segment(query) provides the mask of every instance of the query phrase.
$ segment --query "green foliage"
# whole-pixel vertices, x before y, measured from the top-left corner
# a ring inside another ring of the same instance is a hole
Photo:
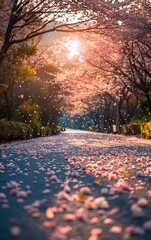
[[[28,138],[32,137],[32,128],[28,125],[26,123],[16,122],[10,121],[0,120],[0,141],[2,142],[16,140],[28,139]]]
[[[130,130],[132,134],[132,135],[136,135],[141,133],[141,123],[131,123]]]
[[[5,105],[5,109],[6,109],[4,112],[5,116],[3,117],[8,117],[6,118],[11,119],[12,115],[12,108],[14,101],[14,94],[16,89],[15,88],[17,84],[19,85],[23,82],[29,81],[29,80],[33,79],[35,75],[35,71],[33,67],[27,64],[27,62],[21,59],[17,59],[17,56],[16,59],[6,59],[9,60],[0,65],[0,110],[3,109],[3,105]]]
[[[52,64],[47,64],[37,67],[36,72],[38,77],[45,82],[48,82],[55,78],[55,75],[60,72],[61,72],[59,68],[56,65]]]
[[[130,123],[122,125],[121,128],[121,133],[125,135],[134,135],[141,134],[141,123],[137,122],[130,122]]]
[[[48,126],[43,126],[41,127],[40,136],[42,136],[43,137],[51,135],[51,128]]]
[[[142,122],[142,120],[137,120],[137,122],[131,122],[127,124],[122,125],[121,128],[121,133],[125,135],[134,135],[141,134],[143,138],[144,137],[149,139],[150,137],[151,139],[151,121],[147,122]]]
[[[0,142],[7,142],[11,141],[28,139],[33,137],[42,136],[42,137],[49,136],[52,134],[56,134],[60,133],[62,130],[62,128],[60,126],[56,126],[53,130],[54,132],[52,133],[52,131],[50,127],[48,126],[44,126],[38,125],[38,123],[33,124],[35,125],[30,125],[26,123],[15,121],[8,121],[5,119],[1,119],[0,122]]]
[[[143,123],[146,122],[151,121],[151,113],[149,114],[144,116],[140,119],[131,119],[131,122],[139,123]]]
[[[62,127],[57,125],[56,128],[56,132],[59,133],[62,131]]]
[[[31,66],[27,60],[27,58],[31,57],[32,56],[36,53],[35,46],[31,46],[25,45],[27,46],[19,47],[14,47],[12,50],[11,54],[12,58],[8,55],[5,62],[2,62],[4,63],[0,65],[0,83],[3,84],[7,84],[8,86],[8,88],[11,83],[15,83],[24,81],[32,79],[35,75],[36,74],[35,69]]]
[[[32,44],[33,45],[29,45],[25,43],[20,45],[16,48],[14,48],[14,54],[19,58],[23,58],[21,59],[25,58],[26,59],[31,57],[32,56],[36,55],[37,51],[37,49],[36,45]]]
[[[151,137],[151,121],[148,122],[141,125],[141,135],[146,138],[150,139]]]
[[[55,135],[61,132],[62,131],[62,127],[57,125],[54,123],[53,124],[52,123],[50,127],[51,129],[51,134],[54,135]]]
[[[24,122],[28,124],[32,127],[33,131],[33,134],[31,134],[35,137],[40,136],[41,123],[40,122],[40,108],[37,104],[33,103],[32,104],[32,99],[29,99],[19,106],[15,113],[15,114],[14,118],[19,121]]]
[[[88,131],[94,131],[94,130],[93,126],[89,126],[88,129]]]
[[[11,80],[12,80],[16,83],[23,81],[29,81],[31,78],[32,80],[35,75],[35,69],[28,65],[26,65],[22,62],[17,64],[16,64],[12,66],[12,70],[14,74],[14,78],[11,78]]]
[[[151,113],[149,114],[148,115],[143,117],[141,120],[143,122],[147,122],[151,121]]]
[[[124,135],[129,135],[130,133],[130,129],[129,131],[130,125],[128,124],[125,124],[121,125],[121,133]]]
[[[3,83],[1,84],[0,85],[0,91],[5,92],[7,91],[8,87],[8,85]]]
[[[86,130],[94,132],[99,132],[99,128],[97,124],[96,125],[94,124],[90,126],[88,126],[88,128]]]

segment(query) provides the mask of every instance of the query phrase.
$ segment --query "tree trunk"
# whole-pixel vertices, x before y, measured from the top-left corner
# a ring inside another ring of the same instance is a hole
[[[7,119],[10,120],[11,120],[12,116],[12,103],[10,102],[12,102],[10,98],[6,92],[6,96],[5,94],[6,98],[6,104],[7,110],[6,108],[7,114]]]
[[[149,112],[151,112],[151,97],[150,93],[146,93],[147,102],[148,106]]]
[[[2,63],[5,57],[5,54],[4,54],[0,52],[0,65]]]
[[[7,91],[4,93],[6,101],[6,107],[7,109],[6,108],[7,115],[7,119],[10,120],[11,120],[12,116],[12,111],[13,97],[13,89],[14,85],[12,82],[12,84],[8,90],[9,91]]]

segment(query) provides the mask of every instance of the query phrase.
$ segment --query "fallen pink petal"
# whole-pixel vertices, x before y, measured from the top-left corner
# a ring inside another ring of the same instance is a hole
[[[146,221],[143,225],[144,229],[150,231],[151,231],[151,220]]]
[[[112,233],[118,234],[122,232],[122,228],[119,226],[115,226],[111,227],[109,231]]]
[[[17,237],[20,236],[21,232],[21,231],[20,227],[16,226],[14,226],[10,228],[10,231],[12,235]]]

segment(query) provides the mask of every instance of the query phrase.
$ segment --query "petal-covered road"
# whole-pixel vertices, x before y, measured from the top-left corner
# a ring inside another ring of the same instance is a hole
[[[31,140],[0,145],[0,239],[5,240],[70,240],[123,240],[130,239],[151,240],[151,142],[135,137],[130,137],[78,131],[68,131],[56,136],[35,139]]]

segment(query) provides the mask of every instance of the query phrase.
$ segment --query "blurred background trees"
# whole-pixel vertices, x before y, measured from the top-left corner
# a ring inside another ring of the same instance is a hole
[[[129,121],[149,121],[151,109],[151,48],[150,44],[151,32],[150,18],[151,16],[151,4],[149,0],[141,1],[113,1],[100,0],[90,1],[69,1],[17,0],[7,2],[3,0],[0,1],[0,18],[1,22],[0,33],[0,118],[4,120],[24,122],[30,125],[35,136],[39,136],[42,127],[50,127],[52,133],[56,133],[58,128],[58,124],[63,124],[64,119],[66,122],[65,126],[104,132],[112,132],[112,125],[120,126],[131,123]],[[60,30],[61,34],[57,34]],[[44,38],[41,37],[46,34]]]

